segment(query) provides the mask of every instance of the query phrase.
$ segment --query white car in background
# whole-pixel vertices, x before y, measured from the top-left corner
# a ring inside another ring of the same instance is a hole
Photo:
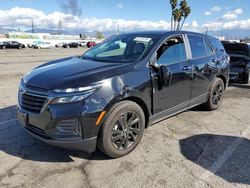
[[[41,42],[36,44],[35,43],[34,48],[39,49],[48,49],[52,48],[52,44],[48,42]]]
[[[82,41],[78,42],[79,46],[82,47],[86,47],[87,46],[87,42],[85,41]]]

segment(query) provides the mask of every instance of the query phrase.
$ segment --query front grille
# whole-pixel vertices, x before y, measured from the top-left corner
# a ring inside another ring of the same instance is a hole
[[[38,113],[40,113],[47,99],[46,97],[31,95],[33,94],[23,93],[24,94],[20,93],[19,94],[19,103],[21,108],[29,112]]]

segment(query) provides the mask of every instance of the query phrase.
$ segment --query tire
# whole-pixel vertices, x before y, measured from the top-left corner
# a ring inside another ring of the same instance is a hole
[[[22,46],[19,46],[18,49],[21,50],[22,48]]]
[[[248,70],[244,73],[243,78],[242,84],[243,83],[244,84],[248,84],[249,82],[249,70]]]
[[[6,46],[3,46],[2,48],[3,50],[6,49]]]
[[[225,85],[222,79],[218,78],[215,78],[211,87],[210,88],[208,97],[208,101],[204,104],[203,103],[203,107],[205,110],[212,111],[217,110],[220,106],[222,102],[223,96],[225,89]]]
[[[98,138],[98,146],[100,150],[108,156],[112,158],[118,158],[128,154],[134,150],[139,143],[142,137],[144,131],[145,125],[145,117],[143,111],[139,105],[133,102],[129,101],[123,101],[114,105],[108,113],[105,121],[102,125]],[[125,121],[124,116],[126,119]]]

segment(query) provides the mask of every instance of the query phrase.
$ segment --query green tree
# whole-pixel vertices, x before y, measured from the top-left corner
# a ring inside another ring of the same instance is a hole
[[[183,20],[182,24],[181,25],[178,29],[179,30],[181,30],[187,18],[190,14],[191,13],[191,9],[188,5],[186,0],[182,0],[180,4],[182,14]]]
[[[98,31],[97,30],[96,37],[96,38],[101,39],[105,38],[105,37],[102,32]]]
[[[187,0],[183,0],[180,2],[178,7],[177,8],[178,0],[170,0],[170,4],[172,9],[171,18],[171,30],[181,30],[187,18],[190,14],[191,13],[191,9],[188,5]]]
[[[174,14],[174,10],[176,9],[177,5],[177,0],[170,0],[171,8],[172,9],[171,16],[171,30],[173,30],[173,26]]]
[[[174,21],[174,30],[178,30],[179,24],[181,20],[182,16],[182,13],[180,9],[176,8],[173,13]]]

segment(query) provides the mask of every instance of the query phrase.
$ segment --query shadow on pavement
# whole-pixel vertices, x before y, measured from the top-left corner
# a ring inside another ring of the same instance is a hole
[[[180,145],[181,153],[189,160],[193,162],[216,175],[231,183],[235,183],[244,184],[250,185],[250,148],[250,142],[247,138],[228,136],[220,135],[202,134],[194,136],[181,140],[180,141]]]
[[[55,147],[49,145],[37,140],[28,134],[21,126],[18,122],[16,118],[16,106],[11,106],[1,109],[0,110],[0,151],[13,156],[19,157],[23,159],[35,161],[50,162],[72,162],[74,161],[72,157],[83,158],[81,159],[100,160],[108,160],[109,158],[107,157],[98,150],[92,154],[88,154],[81,151],[73,151],[62,149]]]

